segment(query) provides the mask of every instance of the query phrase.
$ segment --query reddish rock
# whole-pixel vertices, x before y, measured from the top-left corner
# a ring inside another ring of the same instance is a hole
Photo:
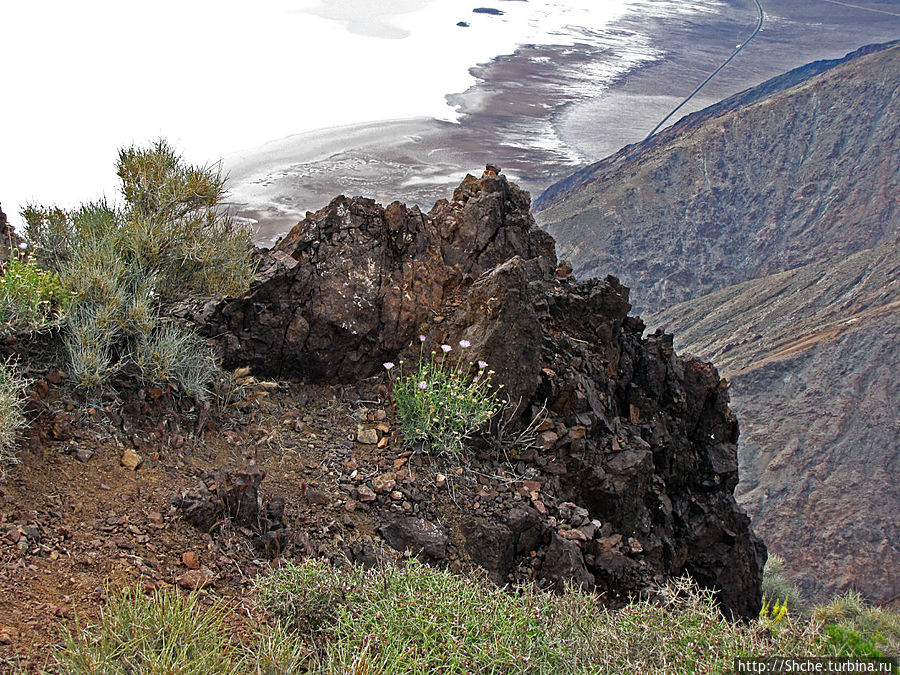
[[[376,493],[366,485],[361,485],[357,488],[358,500],[361,502],[366,503],[375,501],[377,497]]]
[[[190,591],[202,589],[212,584],[215,580],[215,574],[207,568],[203,567],[198,569],[192,569],[179,576],[175,580],[176,584],[181,588]]]
[[[197,553],[193,551],[188,551],[183,553],[181,557],[184,566],[192,570],[200,570],[200,561],[199,557]]]

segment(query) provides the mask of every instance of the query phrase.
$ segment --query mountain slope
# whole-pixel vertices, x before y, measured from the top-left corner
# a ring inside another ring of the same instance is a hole
[[[900,42],[864,48],[837,62],[820,62],[798,69],[687,118],[643,143],[629,147],[548,189],[536,204],[536,220],[558,240],[561,256],[569,259],[579,275],[615,274],[633,289],[633,303],[637,312],[655,311],[721,287],[798,266],[820,258],[875,247],[892,239],[900,223],[895,197],[900,187]]]
[[[852,255],[823,260],[790,271],[735,285],[687,302],[648,319],[648,324],[674,331],[678,348],[715,360],[731,383],[732,407],[741,422],[739,500],[771,550],[782,555],[808,594],[817,599],[854,587],[877,601],[887,602],[900,595],[900,520],[900,494],[896,489],[896,476],[900,466],[900,417],[896,414],[900,393],[900,351],[900,249],[896,242]]]

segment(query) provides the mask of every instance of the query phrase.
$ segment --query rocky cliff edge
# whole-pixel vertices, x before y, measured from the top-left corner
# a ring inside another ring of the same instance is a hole
[[[749,520],[736,504],[738,424],[728,407],[727,387],[710,364],[675,354],[671,336],[659,333],[644,339],[642,320],[629,315],[628,290],[613,277],[576,281],[567,265],[557,265],[553,240],[536,226],[529,212],[530,198],[490,165],[480,180],[468,175],[449,200],[440,200],[427,215],[396,202],[383,207],[368,199],[338,197],[322,210],[311,213],[269,251],[260,251],[259,277],[246,296],[201,304],[187,312],[221,347],[227,366],[249,365],[259,374],[296,377],[311,382],[350,382],[377,375],[383,361],[415,358],[421,333],[430,345],[470,340],[472,353],[489,362],[516,411],[508,428],[520,430],[530,421],[539,420],[532,442],[521,444],[503,457],[485,441],[461,461],[479,465],[486,476],[472,507],[454,522],[436,513],[426,520],[398,516],[384,497],[379,541],[395,549],[410,549],[440,564],[449,541],[464,560],[482,566],[497,583],[533,580],[560,587],[568,582],[602,593],[610,603],[647,591],[667,577],[689,573],[701,585],[716,589],[724,607],[737,616],[754,617],[759,611],[764,546],[751,532]]]

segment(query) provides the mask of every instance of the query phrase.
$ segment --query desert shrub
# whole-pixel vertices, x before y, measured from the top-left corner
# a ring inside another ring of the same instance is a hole
[[[486,369],[488,364],[483,361],[473,362],[465,359],[465,350],[471,345],[463,339],[459,344],[459,355],[453,359],[451,345],[442,345],[440,355],[433,351],[427,358],[422,348],[417,367],[404,373],[402,361],[398,367],[389,362],[384,364],[389,376],[391,395],[396,408],[404,441],[408,446],[422,444],[433,452],[445,452],[455,456],[464,450],[465,441],[496,414],[502,407],[495,389],[491,387],[492,371]],[[419,339],[424,346],[424,335]]]
[[[249,646],[240,645],[225,624],[227,610],[222,605],[204,606],[196,594],[182,595],[175,591],[158,591],[147,597],[138,590],[129,590],[111,597],[102,611],[99,624],[92,627],[76,626],[74,631],[66,631],[62,646],[53,654],[61,672],[70,675],[106,674],[111,675],[160,675],[164,674],[205,675],[212,673],[227,675],[276,675],[302,671],[306,650],[292,635],[277,625],[260,632]]]
[[[719,610],[713,592],[699,589],[688,579],[674,581],[661,590],[656,600],[635,600],[618,611],[601,606],[596,597],[574,589],[558,596],[528,588],[500,589],[479,580],[428,567],[413,559],[402,566],[371,570],[339,569],[314,561],[285,565],[257,584],[264,605],[308,635],[318,648],[309,672],[327,674],[352,672],[389,673],[666,673],[731,672],[734,656],[827,654],[827,639],[814,624],[787,617],[776,626],[729,622]]]
[[[164,318],[173,305],[194,294],[235,295],[246,289],[254,273],[249,232],[236,226],[219,205],[224,193],[224,179],[217,170],[185,163],[164,140],[145,148],[133,147],[120,151],[117,165],[125,204],[119,208],[101,200],[71,211],[31,206],[23,210],[28,235],[39,261],[56,274],[72,298],[64,335],[72,378],[78,386],[90,390],[107,385],[113,376],[123,373],[191,395],[205,397],[217,371],[211,349],[186,326],[177,326]]]
[[[900,610],[869,606],[858,592],[849,591],[835,598],[829,603],[815,607],[813,611],[814,619],[825,624],[825,629],[834,648],[843,655],[854,656],[876,656],[880,654],[897,655],[900,651]]]
[[[21,253],[14,252],[3,266],[0,282],[0,337],[16,333],[36,331],[54,325],[56,317],[67,307],[70,295],[63,288],[57,273],[40,268],[34,258]]]
[[[16,438],[25,425],[23,406],[22,391],[27,385],[27,381],[18,373],[14,361],[9,359],[0,362],[0,477],[5,476],[5,467],[18,461],[15,455]]]
[[[770,554],[766,562],[763,572],[762,589],[764,602],[772,606],[777,602],[781,605],[786,605],[794,614],[806,611],[806,603],[799,588],[787,575],[784,559],[776,554]]]

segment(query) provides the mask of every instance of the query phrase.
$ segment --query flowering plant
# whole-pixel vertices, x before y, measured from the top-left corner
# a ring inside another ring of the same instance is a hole
[[[460,340],[458,356],[452,357],[452,345],[442,345],[440,353],[432,351],[427,359],[424,350],[425,336],[419,336],[421,344],[418,368],[403,373],[403,361],[397,366],[390,362],[383,364],[389,375],[390,387],[405,444],[409,445],[422,443],[433,452],[447,452],[456,456],[464,450],[464,442],[475,431],[494,416],[502,407],[495,390],[491,386],[492,370],[487,370],[487,363],[482,360],[475,362],[466,360],[464,351],[472,345],[466,340]]]

